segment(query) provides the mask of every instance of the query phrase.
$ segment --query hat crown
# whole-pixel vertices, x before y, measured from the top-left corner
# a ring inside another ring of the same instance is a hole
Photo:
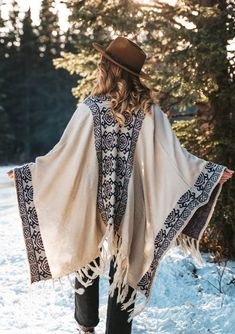
[[[140,73],[142,67],[145,61],[146,57],[146,55],[140,47],[136,44],[130,40],[124,37],[118,37],[112,41],[105,50],[108,55],[110,56],[118,62],[134,71],[135,72]]]
[[[151,79],[149,75],[141,70],[147,57],[144,51],[136,44],[127,38],[119,36],[112,41],[110,43],[106,48],[98,43],[93,42],[92,45],[105,57],[110,61],[127,71],[136,76],[144,78]]]

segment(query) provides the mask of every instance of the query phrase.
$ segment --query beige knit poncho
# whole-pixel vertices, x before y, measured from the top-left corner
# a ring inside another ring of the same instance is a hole
[[[182,147],[171,126],[167,117],[156,104],[152,104],[152,114],[145,114],[139,109],[132,115],[125,113],[126,121],[125,126],[120,127],[113,116],[110,107],[110,97],[105,95],[87,97],[78,107],[71,118],[59,141],[46,155],[37,157],[34,162],[27,163],[14,169],[16,191],[26,247],[31,283],[44,280],[53,280],[67,277],[75,290],[73,281],[74,275],[87,287],[97,275],[106,275],[111,257],[116,256],[116,273],[109,291],[111,295],[118,287],[118,301],[123,303],[123,309],[135,301],[135,307],[131,310],[129,320],[141,311],[148,301],[159,264],[168,249],[173,245],[180,244],[187,254],[191,252],[195,260],[202,261],[198,247],[200,239],[209,222],[222,187],[219,181],[226,166],[203,160],[191,154]],[[127,283],[135,289],[130,300],[124,302],[127,292]],[[95,273],[86,280],[89,268]],[[99,255],[101,259],[100,266],[94,261]],[[81,288],[77,293],[84,293]]]

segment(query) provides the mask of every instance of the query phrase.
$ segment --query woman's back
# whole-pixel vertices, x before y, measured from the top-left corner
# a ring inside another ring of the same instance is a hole
[[[139,132],[144,118],[144,114],[142,110],[137,108],[134,113],[125,112],[122,114],[125,119],[124,123],[121,127],[117,120],[113,114],[109,96],[105,95],[90,96],[85,99],[84,104],[88,105],[92,113],[94,122],[94,128],[95,144],[99,166],[99,179],[98,204],[102,217],[106,224],[114,224],[116,230],[118,230],[121,222],[122,216],[125,211],[127,196],[127,189],[133,166],[134,154]]]

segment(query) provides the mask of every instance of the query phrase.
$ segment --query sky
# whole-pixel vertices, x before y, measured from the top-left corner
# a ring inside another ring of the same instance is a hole
[[[39,11],[42,0],[18,0],[20,11],[24,12],[28,10],[30,6],[32,17],[33,22],[35,25],[39,24]],[[56,0],[56,10],[58,10],[59,14],[59,19],[60,25],[62,30],[67,30],[68,26],[68,13],[69,15],[68,9],[67,9],[65,4],[62,4],[62,1],[58,0]],[[0,0],[0,6],[2,10],[2,15],[6,17],[10,7],[11,7],[11,0]],[[5,3],[5,5],[2,4]]]

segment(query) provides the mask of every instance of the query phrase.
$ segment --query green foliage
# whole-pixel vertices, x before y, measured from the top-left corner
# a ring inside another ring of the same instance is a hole
[[[111,39],[120,34],[131,38],[144,48],[150,58],[146,63],[145,67],[150,73],[153,79],[149,84],[159,91],[159,98],[164,109],[167,110],[176,104],[181,108],[185,108],[190,104],[200,101],[208,102],[211,93],[218,90],[218,85],[214,71],[215,67],[222,68],[232,66],[226,59],[226,49],[224,40],[229,41],[234,33],[230,17],[234,18],[234,12],[232,6],[227,6],[225,10],[219,7],[219,2],[214,6],[201,6],[193,1],[187,1],[181,2],[175,6],[156,2],[150,6],[142,5],[134,1],[123,1],[119,0],[106,2],[89,0],[76,2],[67,0],[67,6],[72,10],[70,18],[73,45],[78,49],[74,56],[63,54],[63,58],[55,62],[56,67],[65,68],[73,74],[74,70],[85,78],[82,82],[78,82],[78,89],[74,92],[80,91],[81,96],[85,95],[90,84],[85,82],[91,80],[91,73],[96,65],[99,56],[91,45],[93,41],[107,46]],[[87,55],[89,55],[91,62],[87,68]],[[224,30],[225,24],[228,27]]]
[[[180,141],[183,147],[184,147],[195,155],[204,159],[207,160],[215,161],[217,156],[218,150],[220,143],[219,141],[212,140],[213,136],[213,127],[211,126],[203,120],[197,117],[196,117],[191,120],[184,120],[173,123],[172,127]]]
[[[41,5],[40,16],[40,25],[38,29],[39,31],[39,47],[41,54],[43,60],[47,61],[48,57],[50,59],[59,55],[61,49],[60,44],[61,44],[60,37],[60,30],[58,20],[58,15],[54,12],[55,8],[55,0],[43,0]]]
[[[96,71],[95,73],[96,66],[95,64],[98,59],[97,55],[93,55],[86,50],[81,50],[79,56],[72,53],[61,53],[62,57],[60,58],[54,59],[53,63],[57,69],[61,68],[65,68],[72,74],[77,74],[81,77],[78,82],[80,82],[78,86],[73,88],[72,91],[73,95],[80,101],[84,98],[91,89],[93,85],[94,81],[96,77]]]
[[[8,108],[9,104],[13,105],[13,101],[9,99],[10,92],[12,94],[12,89],[9,85],[13,85],[13,89],[16,82],[18,78],[17,77],[13,77],[13,73],[16,68],[18,68],[18,64],[17,49],[18,51],[17,40],[19,35],[18,22],[19,24],[18,17],[19,12],[17,2],[13,1],[11,9],[9,13],[9,18],[8,22],[1,17],[0,34],[0,161],[6,162],[8,158],[12,155],[15,149],[15,123],[11,116],[8,112]],[[5,28],[7,24],[11,29],[6,35]]]

